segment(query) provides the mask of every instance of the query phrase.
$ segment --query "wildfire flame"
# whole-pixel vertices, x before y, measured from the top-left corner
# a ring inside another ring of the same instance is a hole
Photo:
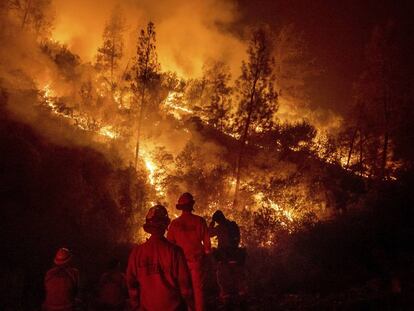
[[[195,112],[194,111],[181,105],[180,104],[184,103],[183,96],[183,94],[174,91],[170,91],[167,97],[164,101],[164,102],[163,106],[166,111],[171,113],[176,119],[182,119],[182,114],[192,114]]]
[[[157,176],[157,172],[159,168],[155,162],[151,158],[148,153],[144,151],[142,156],[144,160],[147,169],[149,173],[149,176],[148,176],[150,184],[155,188],[158,197],[163,197],[165,194],[165,190],[164,190],[160,180]]]
[[[50,84],[46,84],[42,89],[43,97],[43,101],[53,114],[70,120],[72,124],[76,126],[83,131],[87,131],[94,132],[100,135],[110,139],[115,139],[119,137],[119,134],[114,130],[113,126],[109,125],[103,125],[98,122],[93,122],[93,127],[90,125],[91,121],[86,115],[82,115],[79,113],[70,113],[66,110],[62,109],[59,106],[56,101],[57,97],[56,94],[51,87]],[[98,128],[94,130],[93,128]]]
[[[51,113],[58,116],[66,119],[70,119],[70,123],[85,131],[89,131],[110,140],[115,140],[121,137],[115,129],[113,125],[95,121],[93,126],[90,125],[90,119],[85,115],[78,113],[69,113],[59,105],[58,98],[50,84],[46,84],[43,88],[41,92],[44,104],[48,107]],[[274,211],[274,217],[277,217],[281,226],[292,233],[295,222],[301,219],[301,214],[289,206],[272,200],[266,196],[263,192],[258,191],[250,184],[242,183],[242,187],[247,188],[253,193],[257,193],[253,196],[254,201],[253,205],[244,207],[253,211],[258,210],[263,207],[268,208]],[[148,181],[155,191],[156,201],[165,198],[166,192],[164,181],[167,173],[154,156],[152,144],[144,143],[141,148],[140,155],[148,172]],[[181,120],[185,115],[193,114],[195,112],[188,108],[182,93],[171,91],[163,102],[162,107],[166,113],[173,115],[177,120]],[[114,101],[120,109],[123,104],[123,96],[130,96],[130,94],[122,94],[118,92],[113,94]],[[235,188],[236,180],[232,177],[228,177],[227,185],[228,193],[232,193]],[[212,202],[208,207],[208,212],[214,212],[213,209],[217,209],[220,204],[219,202]],[[263,243],[263,247],[268,247],[274,243],[274,237],[269,237]],[[232,213],[230,206],[226,211],[230,217],[236,218],[238,215]],[[261,128],[255,128],[256,132],[260,132]],[[98,85],[97,93],[100,94]],[[189,129],[183,129],[185,132]],[[130,153],[133,154],[133,149]],[[150,203],[155,205],[155,202]]]

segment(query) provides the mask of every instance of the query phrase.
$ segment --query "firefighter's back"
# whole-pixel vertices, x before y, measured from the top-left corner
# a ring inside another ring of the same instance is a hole
[[[183,310],[185,306],[182,296],[185,289],[179,287],[180,269],[186,268],[184,260],[184,256],[181,249],[169,242],[163,237],[152,237],[144,243],[134,248],[129,261],[127,276],[130,279],[136,277],[139,284],[141,309],[146,310],[155,310],[170,311]],[[188,271],[186,270],[188,281],[188,291],[190,295],[192,291]]]
[[[46,310],[71,310],[75,304],[75,300],[77,289],[78,284],[77,283],[79,273],[77,269],[70,267],[59,266],[51,269],[46,273],[45,280],[45,286],[46,296],[43,308]]]
[[[182,248],[187,259],[190,260],[194,257],[201,257],[204,253],[204,247],[202,243],[205,235],[205,231],[207,227],[204,219],[200,216],[189,213],[183,213],[181,216],[172,221],[169,230],[167,234],[169,239]]]

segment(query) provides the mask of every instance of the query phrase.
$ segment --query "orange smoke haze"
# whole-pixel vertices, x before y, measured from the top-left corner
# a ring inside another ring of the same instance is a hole
[[[157,48],[160,62],[164,71],[170,70],[187,77],[198,77],[201,73],[201,68],[204,61],[210,58],[223,61],[229,64],[233,72],[236,76],[245,53],[245,47],[241,40],[224,29],[236,21],[238,16],[235,4],[231,1],[201,0],[189,1],[185,0],[143,1],[104,1],[94,0],[84,1],[76,0],[72,1],[60,0],[55,0],[56,19],[53,38],[67,44],[71,50],[78,54],[86,61],[93,61],[96,54],[97,47],[101,44],[103,29],[114,7],[119,3],[125,16],[128,28],[125,33],[126,47],[125,60],[134,55],[136,43],[136,30],[146,26],[150,18],[156,25],[157,37]]]

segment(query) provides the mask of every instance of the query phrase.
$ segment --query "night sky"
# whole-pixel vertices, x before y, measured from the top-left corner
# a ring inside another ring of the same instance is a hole
[[[345,112],[352,98],[352,84],[363,69],[364,59],[364,47],[369,40],[372,29],[377,25],[381,25],[390,19],[401,23],[404,31],[412,33],[414,14],[414,1],[366,0],[329,1],[325,0],[258,0],[254,1],[246,0],[238,0],[242,14],[243,22],[264,22],[276,27],[292,23],[296,26],[298,30],[302,31],[311,55],[315,57],[316,63],[323,71],[319,78],[313,82],[313,99],[315,106],[328,107],[339,112]]]

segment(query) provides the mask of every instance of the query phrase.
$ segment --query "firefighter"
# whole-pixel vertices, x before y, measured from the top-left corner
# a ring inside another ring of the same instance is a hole
[[[209,232],[211,237],[217,237],[218,242],[218,246],[213,255],[217,262],[217,280],[220,290],[220,299],[226,309],[231,309],[233,305],[238,305],[242,308],[245,308],[247,289],[244,270],[245,254],[245,250],[239,247],[240,239],[240,229],[236,222],[228,220],[224,215],[222,211],[218,210],[213,214],[212,220],[209,226]]]
[[[98,287],[98,292],[96,306],[98,310],[121,311],[125,309],[126,301],[128,293],[127,292],[126,279],[125,274],[121,272],[120,265],[120,260],[114,259],[110,261],[108,267],[108,271],[102,274]]]
[[[77,297],[79,289],[79,271],[71,266],[72,254],[67,248],[60,248],[55,255],[54,262],[55,266],[47,272],[44,281],[46,297],[41,310],[48,311],[52,311],[56,310],[65,311],[71,311],[76,310],[76,308],[79,304]]]
[[[177,218],[172,221],[167,234],[167,238],[172,242],[179,246],[183,249],[191,275],[194,292],[196,311],[200,311],[205,310],[204,301],[204,289],[206,281],[206,255],[210,253],[211,247],[207,224],[205,220],[202,217],[192,214],[195,202],[192,195],[189,193],[183,193],[180,197],[176,206],[177,209],[182,211],[182,214]]]
[[[194,310],[194,300],[190,274],[185,259],[183,251],[178,247],[167,240],[164,236],[164,234],[170,222],[167,211],[163,205],[157,205],[149,209],[144,226],[144,230],[152,235],[147,241],[140,245],[134,247],[130,255],[128,264],[126,277],[130,300],[130,306],[132,310],[168,311]]]

